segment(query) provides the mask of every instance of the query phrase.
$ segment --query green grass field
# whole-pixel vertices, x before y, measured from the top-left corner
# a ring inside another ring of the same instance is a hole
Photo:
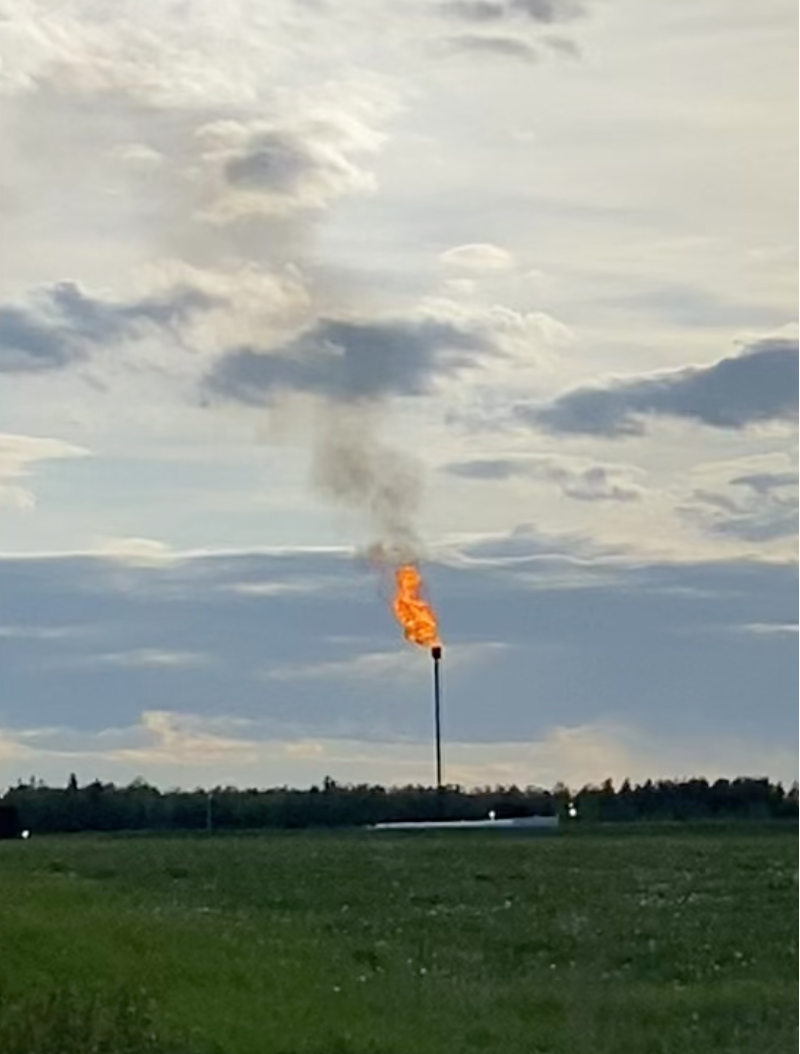
[[[797,840],[795,830],[745,825],[740,828],[581,831],[556,835],[329,833],[299,833],[203,837],[55,837],[0,843],[0,1050],[5,1054],[132,1054],[139,1051],[223,1052],[227,1054],[650,1054],[788,1054],[797,1048]]]

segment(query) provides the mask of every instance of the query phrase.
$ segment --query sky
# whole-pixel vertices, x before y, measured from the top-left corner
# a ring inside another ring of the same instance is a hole
[[[312,785],[327,775],[341,782],[432,782],[431,656],[404,641],[390,611],[391,567],[401,559],[419,562],[443,633],[445,779],[470,786],[705,776],[796,778],[797,564],[797,15],[793,2],[610,0],[227,0],[2,0],[5,53],[0,74],[0,238],[0,785],[35,776],[50,782],[145,779],[162,787]]]

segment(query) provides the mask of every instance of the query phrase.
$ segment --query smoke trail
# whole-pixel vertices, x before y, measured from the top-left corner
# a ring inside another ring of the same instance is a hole
[[[380,405],[360,403],[344,405],[321,404],[317,417],[315,441],[312,455],[311,484],[318,494],[334,504],[364,514],[368,521],[373,539],[368,552],[372,559],[394,564],[406,562],[418,557],[421,545],[413,523],[422,498],[422,470],[418,462],[405,452],[385,444],[378,436]]]

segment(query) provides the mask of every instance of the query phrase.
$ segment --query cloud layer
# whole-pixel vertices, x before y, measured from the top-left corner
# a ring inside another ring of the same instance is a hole
[[[797,418],[798,346],[796,339],[770,338],[750,345],[742,354],[720,360],[710,366],[697,367],[619,380],[605,387],[581,387],[563,394],[550,404],[542,407],[518,406],[518,419],[553,432],[590,434],[613,437],[644,434],[647,418],[664,417],[682,418],[715,428],[737,430],[756,424],[773,421],[791,421]]]
[[[27,728],[33,712],[42,726],[88,731],[133,725],[147,708],[256,722],[261,736],[281,740],[307,737],[426,741],[429,733],[430,661],[426,651],[403,645],[379,580],[345,553],[287,551],[186,556],[154,555],[148,560],[72,556],[0,560],[0,646],[5,677],[0,727]],[[557,725],[615,722],[637,727],[646,737],[711,738],[722,728],[733,738],[757,734],[776,744],[792,730],[796,644],[784,628],[796,620],[795,574],[788,566],[751,564],[631,565],[617,556],[592,555],[591,547],[525,532],[463,544],[427,570],[445,641],[447,737],[467,744],[537,739]]]

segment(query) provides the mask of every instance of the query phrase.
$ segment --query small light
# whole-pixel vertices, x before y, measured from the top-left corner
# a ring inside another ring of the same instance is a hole
[[[27,840],[30,836],[30,832],[27,828],[21,832],[21,836],[22,838]]]
[[[573,802],[568,805],[568,814],[571,818],[575,818],[577,815],[577,809]]]
[[[495,821],[496,819],[496,814],[495,810],[490,810],[488,814],[488,817],[490,821]]]

